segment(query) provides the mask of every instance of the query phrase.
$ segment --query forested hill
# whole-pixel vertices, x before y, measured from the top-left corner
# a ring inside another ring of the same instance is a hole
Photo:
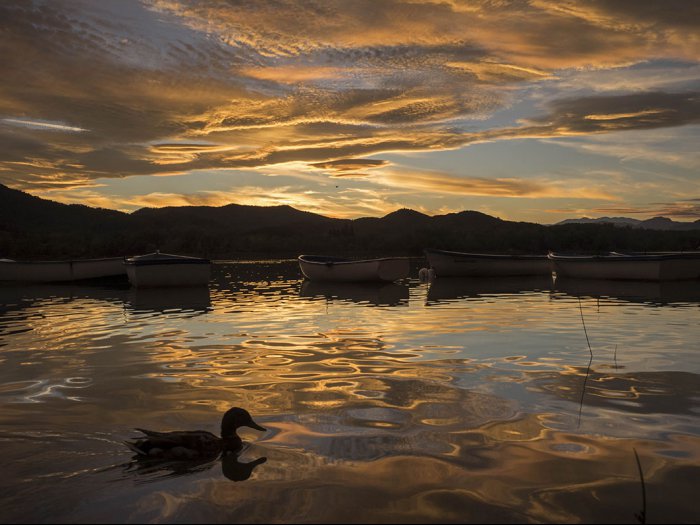
[[[429,247],[463,251],[502,253],[545,253],[549,250],[573,252],[601,252],[611,250],[631,250],[640,251],[696,249],[700,246],[700,230],[662,231],[616,226],[610,223],[544,225],[506,221],[474,211],[466,211],[431,217],[412,210],[402,209],[380,218],[334,219],[284,206],[260,207],[231,204],[219,207],[191,206],[141,209],[130,214],[80,205],[66,205],[35,197],[0,185],[0,258],[53,259],[132,255],[155,251],[202,256],[218,259],[256,257],[290,257],[305,253],[369,256],[396,255],[421,255],[423,249]]]

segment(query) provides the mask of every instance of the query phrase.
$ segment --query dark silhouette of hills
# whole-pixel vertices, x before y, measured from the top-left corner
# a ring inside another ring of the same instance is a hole
[[[164,252],[204,256],[217,259],[249,257],[291,257],[304,253],[368,256],[399,255],[422,255],[425,248],[492,253],[545,253],[549,250],[573,252],[602,252],[613,250],[653,251],[697,249],[700,244],[700,229],[646,229],[635,225],[622,227],[610,222],[566,223],[548,226],[524,222],[506,221],[475,211],[430,216],[408,209],[397,210],[383,217],[368,217],[351,220],[331,218],[285,206],[261,207],[231,204],[219,207],[192,206],[140,209],[130,214],[80,205],[67,205],[39,198],[0,185],[0,258],[53,259],[132,255],[146,253],[159,249]],[[669,219],[658,218],[642,223],[669,225]]]
[[[20,191],[11,189],[0,184],[0,225],[14,225],[28,231],[39,230],[56,226],[56,220],[60,219],[66,228],[91,227],[98,229],[115,225],[128,218],[127,214],[118,211],[91,207],[76,204],[68,205],[36,197]]]

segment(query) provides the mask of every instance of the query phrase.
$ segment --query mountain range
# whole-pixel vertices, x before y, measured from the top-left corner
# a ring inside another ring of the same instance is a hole
[[[507,221],[475,211],[467,211],[431,216],[410,209],[401,209],[385,216],[350,219],[331,218],[285,206],[262,207],[231,204],[219,207],[195,206],[145,208],[129,213],[74,204],[69,205],[43,199],[0,185],[0,258],[52,259],[132,255],[156,251],[203,256],[220,259],[247,257],[285,257],[308,253],[373,256],[392,255],[421,255],[424,248],[438,248],[461,251],[501,253],[545,253],[549,250],[595,252],[625,249],[639,251],[695,249],[700,245],[700,221],[693,222],[694,230],[666,226],[683,224],[660,218],[631,223],[631,228],[618,228],[619,220],[576,220],[548,226],[532,223]],[[665,225],[664,229],[648,229],[655,224]]]

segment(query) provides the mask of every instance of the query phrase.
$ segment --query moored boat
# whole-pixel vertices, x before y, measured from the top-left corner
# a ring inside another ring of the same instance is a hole
[[[133,287],[203,286],[208,284],[211,277],[211,261],[207,259],[155,252],[151,254],[133,257],[126,260],[125,264],[129,281]]]
[[[636,253],[627,254],[612,252],[606,255],[565,255],[550,253],[548,257],[552,261],[557,277],[566,277],[582,279],[633,280],[649,281],[670,280],[691,280],[700,278],[700,252],[670,252],[648,253],[644,254]]]
[[[480,277],[546,275],[551,275],[551,264],[546,255],[519,255],[466,253],[434,249],[426,249],[424,251],[430,267],[434,269],[437,277]]]
[[[127,275],[124,263],[124,257],[114,258],[84,259],[56,261],[20,261],[8,259],[0,259],[0,281],[21,282],[66,282],[115,277]]]
[[[354,260],[337,257],[312,255],[300,255],[298,259],[301,271],[306,278],[313,281],[353,282],[376,281],[383,281],[390,282],[407,277],[410,271],[409,260],[405,258],[384,258],[361,260]]]

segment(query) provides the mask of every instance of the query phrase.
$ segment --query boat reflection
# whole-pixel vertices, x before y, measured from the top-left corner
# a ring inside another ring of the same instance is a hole
[[[427,297],[427,305],[444,301],[467,298],[477,298],[485,295],[504,294],[517,294],[522,292],[548,290],[552,289],[552,281],[551,276],[529,276],[515,277],[490,278],[437,278],[431,282]]]
[[[303,278],[296,259],[288,260],[252,261],[218,261],[214,263],[211,284],[215,290],[236,290],[242,287],[248,287],[265,283],[298,281]]]
[[[631,281],[609,280],[562,278],[558,277],[555,281],[554,290],[575,297],[585,296],[589,297],[617,299],[630,302],[661,304],[684,302],[700,302],[700,281]]]
[[[324,298],[328,300],[348,301],[369,306],[387,306],[408,305],[409,291],[408,286],[394,283],[369,282],[355,283],[333,282],[320,282],[305,280],[302,284],[300,290],[300,297],[313,298]]]
[[[88,300],[103,301],[111,303],[123,303],[126,299],[128,289],[125,284],[112,286],[96,285],[54,284],[36,284],[16,285],[0,285],[0,313],[22,310],[33,306],[44,301],[54,301],[67,302],[79,300]]]
[[[205,313],[211,309],[211,299],[209,287],[172,287],[170,288],[133,288],[129,293],[126,305],[127,309],[137,312],[179,312],[188,311],[200,313]]]
[[[268,457],[261,457],[249,462],[239,462],[239,455],[234,452],[226,452],[222,454],[216,454],[210,457],[193,460],[170,460],[158,459],[137,455],[133,457],[131,462],[127,463],[123,468],[126,473],[139,476],[138,482],[143,483],[154,482],[169,478],[194,474],[208,470],[220,461],[223,475],[227,478],[235,482],[248,480],[256,467],[266,462]]]

